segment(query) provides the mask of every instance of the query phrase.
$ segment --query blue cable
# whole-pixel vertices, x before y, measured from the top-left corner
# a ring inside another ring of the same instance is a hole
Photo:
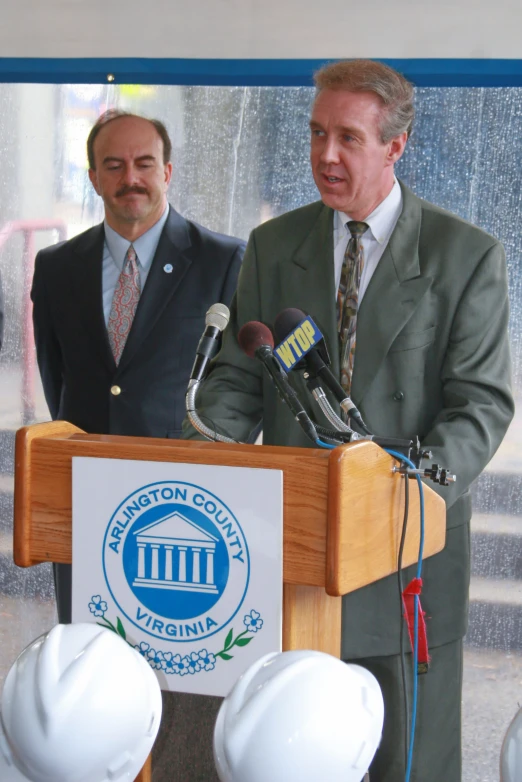
[[[320,446],[321,447],[329,449],[334,449],[338,446],[336,445],[327,443],[323,441],[319,438],[316,439],[316,444]]]
[[[418,690],[418,675],[417,671],[418,661],[418,623],[419,595],[414,595],[414,632],[413,665],[413,690],[411,723],[409,749],[408,754],[405,782],[409,782],[412,768],[414,742],[417,710]],[[421,579],[422,569],[422,562],[424,543],[424,502],[423,485],[420,476],[416,475],[419,490],[420,510],[420,530],[419,553],[417,568],[417,578]],[[391,450],[385,449],[393,457],[405,463],[414,470],[416,468],[415,464],[404,455]]]
[[[413,656],[413,687],[412,710],[410,736],[405,782],[409,782],[411,774],[413,755],[417,711],[418,689],[418,676],[417,672],[418,662],[418,621],[419,595],[414,595],[414,633]],[[416,476],[419,490],[420,506],[420,530],[419,553],[417,568],[417,578],[421,579],[422,571],[422,562],[424,543],[424,502],[423,485],[420,476]],[[416,465],[403,454],[392,450],[384,449],[393,457],[403,462],[413,469],[416,469]],[[316,444],[323,448],[332,449],[336,448],[337,446],[323,441],[317,437]]]

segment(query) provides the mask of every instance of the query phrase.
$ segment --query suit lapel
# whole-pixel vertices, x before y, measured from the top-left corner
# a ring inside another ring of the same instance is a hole
[[[79,237],[74,246],[74,252],[77,257],[70,268],[71,276],[71,284],[75,301],[74,308],[90,336],[99,355],[111,371],[115,371],[115,364],[108,338],[103,311],[102,288],[102,268],[104,237],[103,224],[100,224]]]
[[[144,289],[141,295],[131,329],[120,360],[119,368],[124,367],[132,358],[159,318],[168,302],[174,294],[191,264],[194,250],[191,244],[187,221],[183,218],[171,207],[167,221],[154,256]],[[168,262],[173,268],[172,272],[166,273],[163,268]]]
[[[337,376],[339,372],[339,356],[336,317],[334,302],[336,298],[333,257],[333,211],[320,202],[315,205],[318,212],[310,215],[311,228],[289,263],[285,264],[283,286],[285,307],[297,307],[310,315],[321,329],[329,351],[332,364],[332,370]]]
[[[410,318],[431,285],[431,278],[421,276],[418,253],[418,246],[421,223],[421,207],[419,199],[401,183],[403,199],[403,210],[384,253],[372,277],[360,307],[357,324],[357,344],[352,387],[352,395],[355,403],[359,404],[377,373],[394,340]]]

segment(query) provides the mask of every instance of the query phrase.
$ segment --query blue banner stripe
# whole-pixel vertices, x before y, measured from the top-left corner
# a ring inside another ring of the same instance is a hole
[[[313,72],[326,61],[302,59],[223,59],[85,58],[0,58],[0,82],[53,83],[107,83],[109,74],[113,76],[115,83],[242,86],[311,86]],[[446,86],[489,87],[522,86],[522,59],[382,59],[388,64],[405,74],[415,85],[439,87]]]

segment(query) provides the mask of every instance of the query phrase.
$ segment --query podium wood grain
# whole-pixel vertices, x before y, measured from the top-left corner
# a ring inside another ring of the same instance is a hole
[[[16,436],[14,561],[23,568],[46,561],[70,563],[72,555],[71,528],[72,504],[72,460],[74,456],[152,461],[223,465],[281,470],[283,474],[284,502],[284,584],[324,587],[331,596],[340,596],[396,571],[398,544],[403,517],[403,479],[392,471],[393,459],[372,442],[360,441],[331,451],[270,446],[256,446],[86,434],[64,421],[21,428]],[[426,527],[424,551],[426,558],[442,550],[445,540],[445,509],[443,500],[426,485],[425,490]],[[417,561],[419,539],[418,494],[413,490],[410,494],[410,517],[403,558],[405,566]]]
[[[24,568],[43,562],[72,563],[72,458],[83,457],[233,466],[282,470],[283,474],[283,649],[317,649],[339,657],[341,634],[341,596],[395,572],[403,519],[404,479],[391,471],[395,460],[371,442],[359,441],[332,450],[291,448],[86,434],[65,421],[28,426],[17,432],[15,453],[14,562]],[[445,542],[445,502],[426,485],[425,490],[425,512],[426,520],[424,556],[428,557],[442,550]],[[419,542],[419,499],[416,490],[410,492],[410,515],[403,556],[404,567],[417,561]],[[151,782],[150,757],[136,782]]]

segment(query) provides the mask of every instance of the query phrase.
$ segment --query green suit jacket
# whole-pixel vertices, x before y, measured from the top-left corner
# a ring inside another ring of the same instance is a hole
[[[417,436],[433,452],[435,461],[457,473],[457,482],[448,488],[435,487],[447,503],[447,541],[444,551],[424,562],[422,607],[426,612],[429,644],[439,645],[463,636],[466,630],[469,577],[469,522],[471,515],[470,483],[479,475],[499,445],[513,415],[508,338],[508,304],[505,256],[502,247],[493,237],[449,213],[422,200],[401,184],[404,209],[368,287],[358,313],[356,352],[351,396],[374,434],[405,438]],[[311,314],[323,331],[331,355],[333,372],[339,374],[333,254],[333,211],[319,201],[260,225],[250,236],[222,349],[198,397],[198,409],[222,431],[245,442],[262,422],[264,444],[310,447],[310,443],[278,395],[260,363],[245,356],[237,344],[237,332],[244,323],[255,319],[271,325],[281,310],[295,306]],[[398,654],[401,617],[396,576],[392,575],[343,598],[343,659]],[[290,377],[308,411],[324,426],[297,372]],[[183,428],[187,437],[196,436],[186,421]],[[404,579],[415,574],[410,568]]]

